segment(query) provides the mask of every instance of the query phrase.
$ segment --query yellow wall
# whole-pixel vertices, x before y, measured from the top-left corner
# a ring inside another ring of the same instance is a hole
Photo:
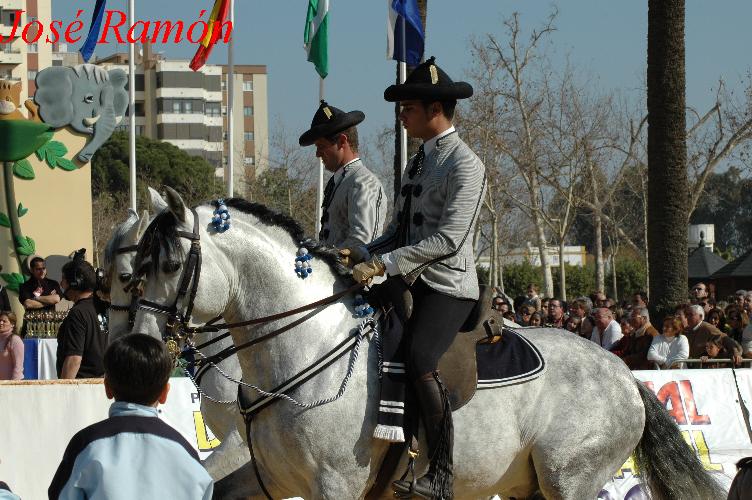
[[[67,256],[76,249],[87,248],[87,260],[92,261],[93,247],[91,184],[91,169],[88,163],[77,170],[68,172],[58,168],[52,169],[33,154],[28,158],[35,172],[35,179],[29,181],[14,177],[16,203],[21,203],[30,211],[20,219],[22,234],[35,240],[37,254],[48,259],[48,276],[59,281],[61,267],[68,260]],[[10,229],[0,226],[0,263],[3,267],[3,273],[20,272],[15,253]],[[64,143],[68,150],[65,158],[72,159],[85,144],[86,137],[66,129],[56,131],[53,140]],[[0,212],[7,213],[4,187],[0,181]],[[15,312],[24,314],[15,293],[9,292]]]

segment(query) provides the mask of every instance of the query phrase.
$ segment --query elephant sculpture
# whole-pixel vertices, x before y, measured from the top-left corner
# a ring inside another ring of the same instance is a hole
[[[39,72],[36,78],[37,89],[33,99],[39,108],[39,114],[43,122],[54,128],[70,126],[76,131],[93,136],[76,156],[83,163],[89,162],[94,154],[111,136],[116,126],[122,119],[128,106],[128,93],[125,89],[129,79],[123,70],[115,69],[109,71],[91,64],[82,64],[74,67],[49,67]]]

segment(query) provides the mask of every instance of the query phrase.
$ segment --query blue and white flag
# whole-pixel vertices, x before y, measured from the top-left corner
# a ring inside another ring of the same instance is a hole
[[[105,4],[106,0],[97,0],[93,12],[91,25],[87,37],[80,50],[83,59],[86,63],[90,60],[94,52],[100,32],[105,10]]]
[[[387,58],[407,63],[410,67],[420,65],[423,57],[425,36],[416,0],[387,0],[388,8],[387,37],[388,41]]]

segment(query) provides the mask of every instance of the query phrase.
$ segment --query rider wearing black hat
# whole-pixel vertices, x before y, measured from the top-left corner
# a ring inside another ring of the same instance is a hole
[[[365,167],[358,156],[358,137],[356,125],[363,121],[366,116],[360,111],[343,112],[322,100],[320,105],[313,118],[310,129],[299,137],[300,146],[316,145],[316,157],[321,158],[325,168],[333,174],[326,186],[322,207],[321,229],[319,237],[322,243],[338,247],[363,245],[371,242],[380,234],[386,215],[386,201],[381,184],[374,174]]]
[[[388,273],[391,279],[402,279],[413,295],[414,311],[406,326],[406,334],[409,338],[407,369],[419,402],[425,427],[430,461],[430,470],[413,485],[407,481],[396,481],[393,488],[399,497],[452,498],[452,453],[453,443],[452,418],[447,395],[437,369],[439,359],[448,349],[479,297],[479,292],[472,241],[472,237],[486,186],[485,168],[481,161],[459,137],[451,123],[457,100],[470,97],[474,91],[468,83],[454,81],[438,67],[433,57],[413,70],[404,84],[390,86],[384,93],[385,100],[392,102],[399,101],[401,106],[400,118],[409,135],[424,140],[402,180],[402,189],[395,203],[394,216],[383,236],[364,247],[343,249],[342,254],[354,264],[353,277],[361,282]]]

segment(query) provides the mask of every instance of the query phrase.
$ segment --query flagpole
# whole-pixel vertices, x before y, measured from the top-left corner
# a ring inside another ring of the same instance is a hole
[[[406,34],[406,21],[404,15],[401,18],[402,44],[402,48],[403,54],[402,61],[399,62],[399,83],[403,85],[406,80],[407,66],[406,62],[407,58],[406,53],[406,47],[407,43]],[[400,151],[401,173],[401,178],[404,174],[407,163],[407,156],[408,152],[407,147],[407,132],[403,125],[400,121]]]
[[[323,160],[319,159],[318,183],[317,188],[317,202],[315,226],[315,234],[317,239],[321,229],[321,222],[323,198],[324,184],[323,180],[324,176],[324,167]],[[319,80],[319,102],[324,100],[324,79],[320,77]]]
[[[129,169],[130,191],[130,203],[131,209],[137,212],[137,194],[136,171],[136,121],[135,98],[135,43],[129,44],[129,149]],[[131,27],[135,25],[135,0],[129,0],[129,14]]]
[[[227,173],[227,197],[231,199],[234,195],[234,122],[233,116],[234,100],[234,37],[231,36],[228,46],[228,82],[227,86],[228,98],[227,112],[228,126],[228,147],[229,151]],[[230,0],[230,21],[234,29],[234,0]]]

